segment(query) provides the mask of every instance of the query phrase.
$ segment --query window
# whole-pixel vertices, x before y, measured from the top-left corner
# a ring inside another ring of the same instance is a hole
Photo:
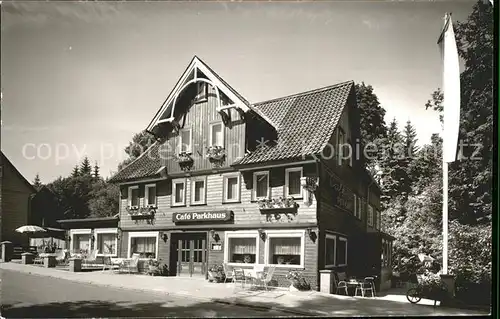
[[[70,229],[71,239],[71,248],[73,252],[78,253],[86,253],[90,252],[91,242],[91,230],[89,229],[72,229],[71,231]]]
[[[302,194],[301,179],[303,174],[303,170],[299,167],[300,168],[293,168],[285,169],[285,196],[291,196],[295,198],[302,198]]]
[[[200,82],[196,82],[197,86],[197,94],[194,100],[194,103],[197,103],[206,101],[208,96],[208,86],[206,82],[198,81]]]
[[[368,212],[367,221],[368,225],[373,227],[373,208],[369,203],[368,206]]]
[[[215,123],[210,125],[210,146],[219,146],[224,147],[224,127],[222,123]]]
[[[109,229],[95,229],[96,245],[95,249],[98,249],[98,255],[103,256],[117,256],[117,228],[111,228]]]
[[[299,231],[292,231],[288,230],[284,231],[276,230],[266,231],[265,262],[267,264],[277,265],[279,267],[285,267],[304,268],[304,236],[305,232],[301,230]]]
[[[137,253],[140,255],[140,258],[150,258],[157,259],[158,243],[158,232],[129,232],[128,253],[128,257],[131,258],[132,254]]]
[[[376,229],[379,230],[380,230],[381,214],[379,211],[375,211],[375,221]]]
[[[230,202],[238,202],[240,199],[240,181],[239,174],[235,175],[228,175],[224,176],[224,196],[223,201],[227,203]]]
[[[156,195],[157,197],[156,190],[156,185],[154,184],[150,184],[145,186],[145,206],[156,206]]]
[[[181,179],[177,180],[173,180],[172,183],[172,206],[181,206],[185,205],[185,194],[186,192],[185,181],[184,179]]]
[[[334,267],[336,263],[335,256],[336,258],[336,235],[326,234],[325,251],[325,267]]]
[[[338,164],[341,165],[343,164],[343,158],[344,160],[343,154],[344,150],[345,138],[345,134],[343,130],[339,128],[338,135]]]
[[[179,141],[178,152],[180,153],[187,152],[185,153],[190,153],[192,152],[192,148],[191,146],[192,142],[192,138],[191,129],[183,129],[179,131]]]
[[[139,186],[130,186],[128,189],[128,206],[131,207],[139,207]]]
[[[232,264],[258,264],[258,253],[259,249],[258,232],[254,231],[250,232],[233,231],[235,232],[225,232],[225,251],[224,262]]]
[[[253,175],[253,196],[254,200],[256,200],[269,197],[269,172],[265,171],[267,172],[255,172]]]
[[[342,237],[338,237],[337,245],[336,250],[336,260],[337,266],[343,266],[347,265],[347,239]]]
[[[191,204],[195,205],[200,204],[204,204],[206,203],[205,198],[205,188],[205,178],[195,178],[192,180],[192,184],[191,191],[192,189],[191,200]]]

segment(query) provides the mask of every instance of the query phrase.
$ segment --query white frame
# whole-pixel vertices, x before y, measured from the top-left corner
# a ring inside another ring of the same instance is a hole
[[[378,230],[380,230],[380,223],[381,215],[379,211],[375,210],[374,216],[375,220],[375,228]]]
[[[195,177],[191,178],[191,205],[202,205],[206,204],[207,184],[207,180],[205,176],[203,177]],[[196,202],[195,199],[195,183],[201,181],[202,181],[204,185],[203,188],[202,197],[201,201]]]
[[[373,213],[374,215],[374,210],[372,206],[373,205],[368,204],[367,215],[367,225],[373,228],[374,224]]]
[[[363,201],[362,197],[358,196],[360,195],[355,195],[357,196],[357,202],[358,200],[357,206],[358,204],[357,211],[357,215],[356,217],[361,220],[362,220],[362,213]]]
[[[270,186],[269,188],[270,180],[270,175],[269,171],[257,171],[259,172],[254,172],[253,175],[252,196],[253,200],[268,199],[270,198]],[[267,175],[267,195],[264,197],[257,197],[257,176]]]
[[[348,239],[344,237],[340,236],[338,236],[338,242],[343,241],[345,242],[345,264],[338,264],[337,267],[343,267],[348,265]],[[335,262],[337,263],[336,256],[335,258]],[[337,249],[337,241],[336,243],[336,251]]]
[[[223,203],[231,203],[238,202],[240,201],[241,187],[241,181],[240,176],[242,176],[238,173],[229,173],[231,174],[227,174],[223,175]],[[230,178],[237,178],[237,190],[236,199],[228,199],[227,197],[228,183],[228,179]]]
[[[71,236],[70,251],[73,252],[74,250],[74,235],[82,235],[80,234],[90,235],[89,238],[88,245],[89,243],[89,253],[90,251],[92,246],[91,241],[92,243],[92,230],[90,229],[70,229],[70,238]]]
[[[129,232],[128,235],[128,241],[127,258],[131,258],[131,239],[134,238],[151,238],[155,237],[156,239],[156,245],[155,250],[156,248],[155,255],[155,260],[158,260],[159,246],[159,232],[157,231],[147,231],[143,232]],[[150,258],[139,258],[142,260],[147,260]]]
[[[294,172],[300,172],[300,178],[304,177],[303,176],[303,167],[295,167],[291,168],[286,168],[285,171],[285,182],[284,193],[285,197],[293,196],[296,199],[302,199],[304,196],[304,191],[301,185],[298,186],[300,187],[300,193],[298,194],[290,194],[289,191],[289,173]],[[299,181],[299,185],[300,184],[300,179]]]
[[[338,236],[333,234],[327,233],[325,235],[325,268],[331,268],[336,266],[336,258],[337,242],[337,238]],[[327,245],[326,242],[327,239],[333,239],[335,245],[333,253],[333,256],[334,264],[326,264]]]
[[[211,146],[218,146],[225,147],[225,127],[223,123],[221,122],[214,122],[209,124],[209,141],[208,145]],[[221,126],[222,144],[220,145],[216,145],[212,144],[213,138],[213,128],[215,125],[219,125]]]
[[[157,186],[156,184],[146,184],[145,187],[144,206],[147,207],[152,206],[157,207]],[[149,189],[154,187],[155,189],[155,203],[153,204],[149,203]]]
[[[171,206],[185,206],[186,204],[187,185],[186,180],[185,178],[181,178],[179,179],[173,179],[172,182],[172,189],[171,202]],[[183,197],[183,201],[179,203],[180,202],[176,202],[176,184],[180,184],[182,183],[184,184]]]
[[[137,205],[138,206],[133,206],[138,208],[140,207],[140,192],[138,184],[133,186],[129,186],[128,189],[128,201],[127,206],[130,208],[132,208],[132,190],[136,189],[138,190]]]
[[[102,256],[117,257],[118,251],[118,240],[117,236],[118,230],[117,228],[99,228],[101,229],[96,228],[95,230],[94,228],[95,238],[95,242],[97,246],[99,234],[100,235],[107,234],[114,234],[115,236],[115,254],[108,254],[98,253],[97,256]]]
[[[260,264],[259,261],[260,250],[259,247],[260,241],[259,234],[257,230],[253,231],[225,231],[224,248],[224,263],[233,266],[248,266],[250,267],[254,265]],[[240,263],[229,262],[229,238],[254,238],[256,242],[256,259],[254,264]]]
[[[192,129],[189,127],[185,128],[183,128],[179,130],[178,137],[178,143],[177,150],[179,155],[182,151],[183,142],[182,137],[182,133],[185,132],[189,132],[189,149],[185,152],[189,154],[192,153],[193,144],[193,140]]]
[[[264,249],[264,263],[267,265],[272,265],[278,268],[305,268],[305,230],[266,230],[266,239]],[[301,238],[301,250],[300,263],[299,265],[281,264],[271,264],[269,259],[270,245],[270,238]]]

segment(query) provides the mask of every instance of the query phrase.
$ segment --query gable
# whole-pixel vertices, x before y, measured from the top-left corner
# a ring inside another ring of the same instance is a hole
[[[27,193],[36,193],[36,191],[32,184],[28,182],[20,172],[16,168],[4,154],[5,153],[1,152],[1,163],[0,161],[1,173],[0,177],[2,180],[2,192],[9,190],[14,190],[18,191],[21,189]]]
[[[196,91],[197,83],[205,83],[214,89],[217,100],[217,111],[223,116],[229,116],[229,110],[234,109],[240,113],[243,119],[245,112],[253,111],[262,116],[259,112],[253,109],[249,102],[245,99],[229,85],[200,59],[195,56],[190,63],[167,98],[146,129],[149,132],[156,136],[161,136],[161,131],[170,130],[171,126],[179,115],[178,108],[182,107],[180,101],[184,98],[189,100],[189,95]]]

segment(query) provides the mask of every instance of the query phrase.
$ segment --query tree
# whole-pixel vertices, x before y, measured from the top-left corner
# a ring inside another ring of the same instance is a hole
[[[96,161],[94,166],[93,169],[94,169],[93,174],[94,178],[97,179],[100,177],[99,174],[99,169],[100,169],[97,163],[97,161]]]
[[[406,177],[403,188],[406,192],[411,192],[415,180],[414,176],[416,172],[411,171],[414,167],[413,163],[416,159],[418,153],[417,140],[417,134],[416,130],[409,120],[408,120],[405,127],[404,126],[403,134],[404,152],[405,158],[403,163]]]
[[[43,185],[40,180],[39,174],[37,173],[34,180],[33,185],[36,190],[39,191]]]
[[[92,189],[89,195],[90,198],[88,203],[90,215],[94,217],[100,217],[113,216],[119,212],[119,203],[120,193],[119,186],[106,182],[101,179],[97,181],[93,184]]]
[[[72,218],[86,218],[91,214],[88,205],[89,195],[92,188],[93,178],[89,174],[76,177],[68,177],[64,178],[60,177],[46,186],[56,195],[57,199],[58,205],[63,208],[65,218],[71,219]]]
[[[122,170],[125,166],[129,164],[137,158],[144,152],[152,145],[157,141],[154,136],[144,130],[141,132],[134,135],[131,142],[129,144],[125,149],[125,151],[128,156],[129,157],[118,165],[118,171]]]
[[[87,156],[85,156],[80,166],[80,174],[83,175],[91,175],[92,168],[89,160]]]
[[[360,144],[361,150],[364,150],[366,145],[372,143],[378,147],[387,135],[387,130],[384,118],[386,111],[379,103],[378,98],[375,94],[371,85],[367,85],[363,82],[360,84],[356,84],[355,88],[356,92],[356,99],[360,114],[360,123],[361,139]],[[380,156],[375,157],[377,158],[365,158],[365,163],[369,170],[374,171]]]
[[[71,174],[72,177],[76,177],[79,176],[80,172],[79,174],[79,169],[78,165],[75,165]]]
[[[417,194],[421,194],[425,187],[433,181],[437,179],[442,179],[442,140],[438,133],[431,136],[431,144],[424,145],[417,153],[414,159],[410,164],[409,170],[412,181],[413,192]]]

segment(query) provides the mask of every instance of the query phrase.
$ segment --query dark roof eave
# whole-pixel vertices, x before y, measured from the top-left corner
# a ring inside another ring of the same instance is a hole
[[[75,219],[71,219],[57,220],[57,222],[61,224],[66,223],[75,223],[90,222],[109,221],[117,221],[119,220],[119,216],[115,215],[116,216],[108,217],[88,218]]]
[[[109,182],[115,184],[119,184],[135,182],[140,182],[147,179],[161,178],[160,174],[156,174],[152,175],[147,175],[139,177],[129,178],[114,179],[110,179]]]
[[[305,161],[308,161],[315,160],[315,158],[314,154],[309,154],[302,156],[288,159],[284,160],[271,160],[261,161],[249,163],[242,163],[244,164],[237,163],[230,165],[231,167],[238,168],[251,168],[253,167],[258,168],[263,166],[274,165],[278,166],[283,165],[291,164],[295,163],[299,164]]]

